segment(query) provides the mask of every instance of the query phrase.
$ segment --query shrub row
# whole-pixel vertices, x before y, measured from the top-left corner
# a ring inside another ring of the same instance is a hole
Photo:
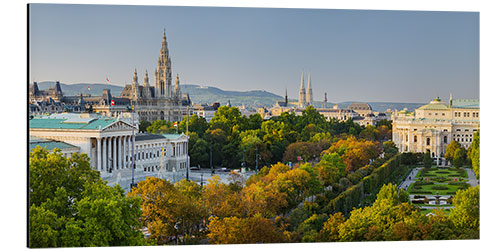
[[[436,185],[431,188],[434,190],[448,190],[448,188],[444,185]]]
[[[407,172],[408,167],[401,164],[401,154],[398,154],[388,160],[369,175],[365,177],[357,184],[352,186],[340,194],[332,200],[329,203],[323,210],[324,213],[332,214],[336,212],[342,212],[346,215],[356,206],[361,203],[363,197],[376,191],[384,184],[396,181],[399,177]]]

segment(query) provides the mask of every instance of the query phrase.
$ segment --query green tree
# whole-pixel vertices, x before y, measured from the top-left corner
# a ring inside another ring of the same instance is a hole
[[[393,141],[387,141],[383,143],[383,151],[385,155],[385,158],[388,159],[392,157],[397,154],[398,150],[398,149]]]
[[[318,169],[319,177],[322,182],[324,186],[329,186],[333,185],[346,175],[346,165],[338,154],[339,153],[333,153],[329,154],[324,154],[320,161],[318,165]]]
[[[479,131],[475,133],[474,134],[473,141],[469,149],[470,150],[468,156],[472,163],[473,170],[477,178],[479,178],[479,173],[480,158],[479,160],[480,154],[480,136]]]
[[[51,153],[37,146],[30,154],[30,183],[29,192],[30,196],[29,231],[29,247],[72,247],[142,245],[146,243],[142,234],[139,230],[140,226],[140,200],[124,196],[124,191],[119,186],[111,187],[101,180],[97,171],[91,169],[88,158],[85,154],[74,153],[70,158],[63,157],[57,148]]]
[[[190,155],[190,163],[192,166],[196,166],[200,165],[201,167],[208,168],[209,166],[209,143],[203,139],[202,138],[198,138],[194,144],[190,145],[189,153]]]
[[[427,151],[424,155],[423,160],[423,164],[424,168],[430,168],[432,166],[432,162],[433,162],[429,151]]]
[[[453,166],[457,168],[458,168],[462,167],[465,161],[467,152],[466,151],[464,147],[460,147],[456,150],[455,151],[453,157]]]
[[[462,147],[461,144],[454,140],[452,140],[446,147],[445,151],[445,155],[444,156],[447,161],[452,162],[454,157],[455,153],[456,150]]]
[[[476,187],[471,187],[466,190],[458,190],[452,202],[453,202],[455,208],[451,209],[450,214],[450,218],[455,225],[459,228],[464,229],[471,229],[478,232],[479,230],[479,186],[474,186]]]
[[[139,131],[142,132],[147,132],[147,128],[152,125],[149,121],[143,120],[141,120],[139,124]]]

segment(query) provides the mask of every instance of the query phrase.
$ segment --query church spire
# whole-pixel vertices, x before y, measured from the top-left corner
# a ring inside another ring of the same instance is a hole
[[[309,71],[308,80],[308,87],[306,96],[306,100],[307,106],[309,105],[313,105],[313,96],[311,82],[311,74]]]
[[[177,74],[176,77],[175,85],[174,90],[175,96],[176,98],[180,98],[181,96],[180,83],[179,74]]]
[[[134,86],[138,84],[138,82],[137,71],[135,67],[134,71],[133,80],[133,84]]]
[[[149,86],[149,79],[147,70],[146,70],[144,78],[144,86]]]
[[[304,75],[302,70],[301,75],[301,83],[299,93],[299,107],[302,108],[306,106],[306,100],[304,84]]]

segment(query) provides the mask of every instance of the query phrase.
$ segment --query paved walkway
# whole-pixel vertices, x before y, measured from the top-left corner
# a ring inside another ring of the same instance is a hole
[[[467,183],[469,183],[471,187],[478,186],[479,184],[479,182],[476,177],[475,174],[472,169],[468,168],[466,168],[467,173],[468,175],[468,179],[469,179]]]
[[[400,183],[399,188],[403,188],[404,190],[408,190],[409,187],[411,183],[415,182],[417,173],[422,169],[421,167],[419,168],[414,168],[401,184]]]

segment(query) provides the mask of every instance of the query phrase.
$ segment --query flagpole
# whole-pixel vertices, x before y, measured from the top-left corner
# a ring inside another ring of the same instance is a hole
[[[186,147],[186,180],[189,181],[189,156],[188,152],[189,152],[188,146],[189,142],[189,104],[187,107],[187,112],[186,133],[188,140],[187,138]]]

